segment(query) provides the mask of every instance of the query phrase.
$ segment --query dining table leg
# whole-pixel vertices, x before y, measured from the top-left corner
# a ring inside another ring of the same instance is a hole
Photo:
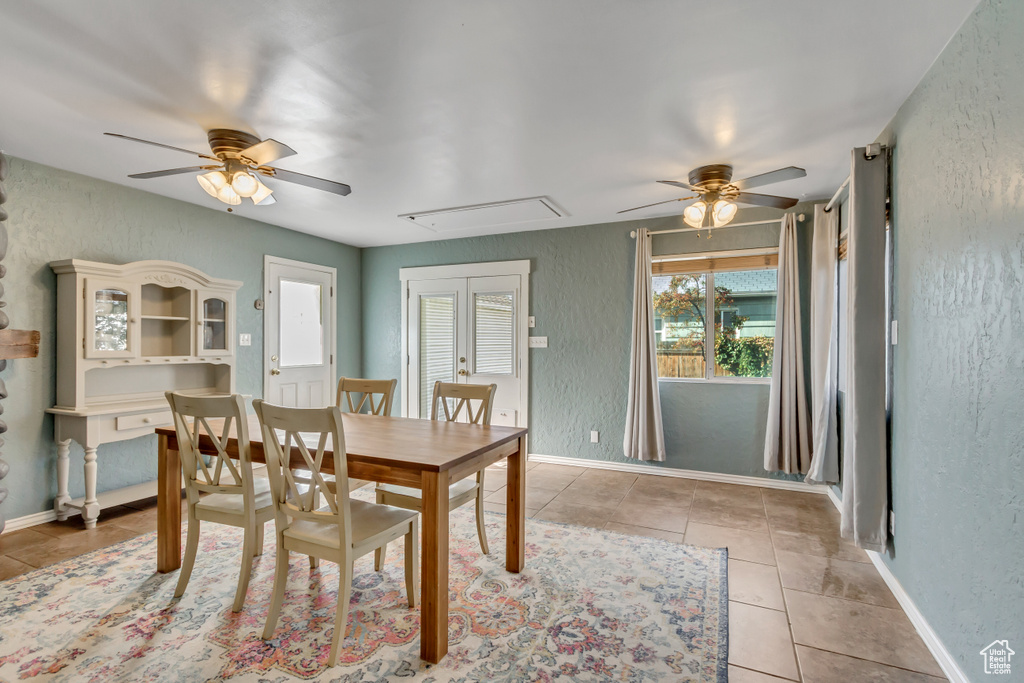
[[[422,490],[422,540],[421,621],[420,646],[421,658],[431,663],[438,663],[448,652],[449,576],[449,476],[447,471],[435,472],[424,471],[421,476]]]
[[[518,448],[516,452],[508,456],[507,467],[506,514],[506,571],[519,573],[525,567],[525,513],[526,491],[526,471],[527,461],[526,440],[525,436],[518,439]]]
[[[179,452],[175,449],[169,449],[169,438],[162,434],[158,436],[158,484],[157,507],[157,569],[161,574],[179,569],[181,565],[181,470]]]

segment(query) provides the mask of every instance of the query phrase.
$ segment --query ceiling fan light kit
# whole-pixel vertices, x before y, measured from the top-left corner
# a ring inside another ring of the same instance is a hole
[[[678,201],[698,199],[683,210],[683,221],[695,229],[707,227],[721,227],[731,222],[737,214],[739,203],[783,209],[788,209],[798,203],[798,199],[769,195],[757,194],[743,191],[749,188],[807,176],[804,169],[792,166],[735,181],[732,180],[733,166],[725,164],[716,164],[698,167],[689,172],[688,183],[679,181],[657,181],[660,183],[682,188],[694,192],[695,196],[673,199],[637,207],[618,212],[623,213]]]
[[[148,179],[199,171],[207,171],[196,176],[198,183],[207,194],[230,206],[240,205],[243,198],[249,198],[256,205],[265,206],[274,204],[273,190],[261,181],[261,176],[298,184],[344,196],[352,191],[348,185],[273,167],[268,165],[278,159],[296,154],[295,150],[273,139],[261,140],[246,132],[227,129],[212,129],[207,133],[212,155],[206,154],[114,133],[104,133],[111,136],[195,155],[214,164],[129,175],[130,179]]]

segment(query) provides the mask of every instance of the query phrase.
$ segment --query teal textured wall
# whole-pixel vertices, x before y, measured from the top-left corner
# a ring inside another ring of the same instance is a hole
[[[7,185],[11,245],[5,263],[9,271],[4,283],[13,328],[41,331],[40,358],[11,361],[4,376],[10,396],[4,403],[4,419],[9,425],[4,452],[12,470],[5,482],[11,493],[1,509],[8,520],[51,508],[56,489],[52,418],[43,411],[53,405],[55,386],[55,316],[56,278],[48,266],[49,261],[72,258],[118,263],[149,259],[184,262],[212,276],[244,281],[238,295],[237,330],[252,334],[252,346],[238,348],[237,391],[262,396],[262,313],[252,306],[261,295],[264,253],[338,268],[338,373],[358,374],[361,368],[360,250],[255,221],[13,158]],[[99,451],[100,491],[156,478],[155,436],[102,446]],[[81,447],[72,450],[71,495],[83,496]]]
[[[899,322],[899,340],[895,349],[892,463],[892,505],[896,515],[894,546],[885,560],[970,679],[983,680],[980,650],[996,638],[1006,639],[1019,654],[1024,644],[1024,423],[1024,85],[1024,2],[983,0],[897,114],[880,140],[894,144],[893,197],[895,316]],[[1013,661],[1014,680],[1023,680],[1024,661]]]
[[[364,249],[362,255],[364,328],[362,369],[370,377],[400,377],[401,365],[401,295],[398,270],[402,267],[526,259],[531,260],[530,314],[537,318],[533,335],[549,337],[549,348],[530,350],[530,379],[531,453],[627,462],[622,453],[627,388],[633,266],[635,243],[628,232],[642,226],[654,231],[686,227],[678,217],[665,218]],[[661,382],[667,458],[661,466],[754,476],[768,476],[761,466],[768,398],[768,385],[734,385]],[[710,240],[687,233],[654,238],[655,254],[665,254],[777,245],[779,232],[777,224],[764,228],[721,230]],[[778,216],[779,212],[749,211],[738,217],[736,222]],[[589,443],[590,430],[600,431],[600,444]],[[809,236],[809,220],[802,231]]]

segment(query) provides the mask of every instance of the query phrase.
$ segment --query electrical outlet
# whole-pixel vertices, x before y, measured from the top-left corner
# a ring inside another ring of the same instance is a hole
[[[531,328],[535,328],[536,324],[535,316],[528,316],[528,327]]]
[[[889,530],[890,536],[895,536],[895,515],[894,511],[890,511],[889,520]]]
[[[590,432],[590,442],[593,443],[599,443],[599,432],[595,430]]]
[[[532,335],[529,339],[529,348],[548,348],[548,339],[546,336],[538,337],[534,337]]]
[[[247,333],[243,333],[239,335],[239,346],[251,346],[251,334]]]

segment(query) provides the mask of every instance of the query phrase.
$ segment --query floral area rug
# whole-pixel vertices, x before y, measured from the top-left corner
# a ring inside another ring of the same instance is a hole
[[[337,566],[326,562],[310,571],[307,558],[293,555],[287,594],[273,641],[260,640],[272,590],[275,551],[272,523],[267,526],[265,553],[256,560],[243,612],[231,613],[243,537],[240,530],[210,523],[203,525],[200,550],[189,586],[180,601],[171,598],[179,573],[157,574],[155,532],[0,583],[0,680],[91,681],[342,681],[505,682],[534,681],[724,682],[727,678],[727,560],[725,550],[706,549],[579,527],[527,519],[526,571],[517,575],[504,571],[504,515],[487,513],[491,556],[480,554],[471,505],[451,514],[449,654],[436,666],[419,660],[419,608],[409,610],[404,589],[401,543],[392,544],[384,572],[373,572],[372,554],[357,560],[346,639],[336,667],[326,668],[337,595]]]

